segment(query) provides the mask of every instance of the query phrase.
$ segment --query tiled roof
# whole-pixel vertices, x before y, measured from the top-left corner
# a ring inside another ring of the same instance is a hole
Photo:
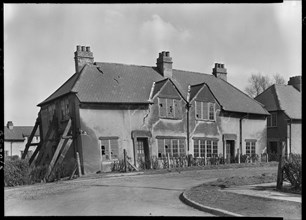
[[[165,79],[159,73],[156,67],[141,66],[109,63],[95,63],[95,65],[91,64],[87,64],[78,76],[73,76],[59,89],[47,99],[38,105],[41,105],[66,93],[75,92],[80,102],[99,103],[148,103],[153,82],[157,82]],[[209,86],[216,98],[222,106],[224,110],[238,112],[260,114],[269,114],[259,103],[242,92],[227,82],[212,75],[208,74],[198,73],[173,69],[173,74],[172,81],[186,100],[188,89],[188,85],[195,85],[204,82]]]
[[[278,85],[274,84],[255,98],[258,101],[265,105],[265,107],[268,111],[272,111],[283,110],[286,114],[289,117],[293,119],[301,119],[301,107],[302,109],[301,100],[301,93],[292,86],[290,85]]]
[[[5,125],[4,128],[4,140],[9,141],[9,140],[14,141],[24,141],[24,137],[26,136],[29,137],[33,129],[33,126],[14,126],[12,130],[8,129]],[[39,136],[39,128],[38,128],[35,133],[35,136]]]

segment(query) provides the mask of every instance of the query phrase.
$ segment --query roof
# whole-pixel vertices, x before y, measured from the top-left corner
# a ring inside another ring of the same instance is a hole
[[[157,67],[131,65],[111,63],[100,63],[86,64],[79,74],[75,74],[54,93],[39,105],[43,105],[61,96],[72,92],[76,94],[80,102],[86,103],[149,103],[150,94],[153,82],[162,81],[154,86],[161,87],[165,78],[158,72]],[[229,111],[268,115],[269,113],[259,103],[229,83],[210,74],[199,73],[173,69],[173,76],[171,80],[186,100],[188,89],[188,85],[195,85],[204,82],[207,84],[224,110]],[[158,88],[153,91],[156,92]]]
[[[24,141],[24,137],[29,137],[33,129],[33,126],[14,126],[12,130],[11,130],[5,126],[4,127],[4,140],[7,141]],[[38,128],[35,133],[35,136],[39,136],[39,128]]]
[[[280,85],[274,84],[267,89],[256,97],[255,98],[255,99],[263,104],[268,111],[276,111],[280,110],[284,111],[287,116],[292,119],[301,119],[302,105],[301,92],[300,92],[291,85]]]

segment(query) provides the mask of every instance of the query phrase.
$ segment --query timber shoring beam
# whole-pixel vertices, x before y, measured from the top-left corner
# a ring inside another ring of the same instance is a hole
[[[25,150],[24,151],[21,159],[25,159],[26,156],[28,152],[29,147],[32,146],[31,143],[33,138],[40,123],[39,117],[38,119],[37,117],[35,124],[35,125],[28,139],[28,141],[25,147]]]
[[[59,154],[63,147],[65,146],[66,142],[65,142],[67,139],[67,135],[70,130],[71,126],[71,119],[69,119],[69,120],[62,136],[62,138],[61,138],[59,143],[48,167],[48,168],[45,178],[47,179],[53,168],[54,164],[55,164]]]

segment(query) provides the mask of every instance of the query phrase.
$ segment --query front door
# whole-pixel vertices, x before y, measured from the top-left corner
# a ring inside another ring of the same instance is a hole
[[[143,169],[150,169],[150,158],[149,153],[148,138],[137,138],[137,149],[136,154],[137,152],[137,161],[139,166]]]
[[[235,144],[234,140],[226,140],[226,157],[227,163],[234,163],[235,161]]]

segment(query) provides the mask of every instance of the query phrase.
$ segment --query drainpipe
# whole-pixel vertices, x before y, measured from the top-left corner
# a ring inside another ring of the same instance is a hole
[[[248,114],[247,114],[243,116],[239,119],[239,129],[240,135],[238,136],[240,136],[239,140],[240,138],[239,151],[238,158],[238,162],[240,165],[240,156],[242,153],[242,120],[246,118],[247,118]]]

